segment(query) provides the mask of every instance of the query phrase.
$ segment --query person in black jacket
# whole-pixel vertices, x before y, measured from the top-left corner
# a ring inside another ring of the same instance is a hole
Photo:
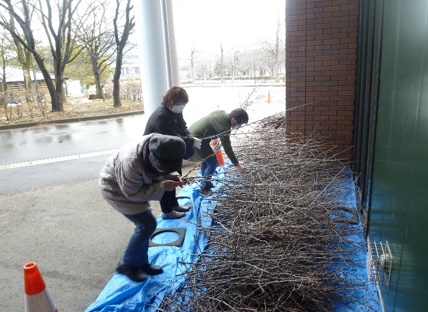
[[[183,156],[183,159],[189,159],[194,153],[193,147],[200,148],[201,144],[201,140],[192,136],[188,129],[182,113],[184,108],[189,100],[186,90],[177,86],[172,86],[163,97],[163,100],[160,106],[152,113],[147,122],[144,134],[145,135],[156,133],[167,135],[177,136],[183,139],[186,145],[186,150]],[[176,192],[174,190],[165,192],[160,202],[162,213],[162,217],[165,219],[175,219],[183,217],[185,212],[189,210],[189,207],[180,206],[176,198]]]

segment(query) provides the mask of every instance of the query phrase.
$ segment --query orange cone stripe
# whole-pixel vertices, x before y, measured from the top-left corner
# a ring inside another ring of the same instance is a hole
[[[214,153],[216,157],[218,162],[218,166],[224,166],[225,164],[223,156],[221,150],[217,150],[219,151],[215,151]]]
[[[44,281],[37,267],[36,263],[32,262],[28,263],[24,266],[24,281],[25,291],[26,295],[33,295],[38,294],[42,292],[46,289],[46,286]]]

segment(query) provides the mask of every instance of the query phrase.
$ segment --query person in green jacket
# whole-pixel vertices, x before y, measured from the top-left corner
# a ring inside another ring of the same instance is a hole
[[[247,112],[241,108],[236,108],[229,113],[229,114],[222,110],[215,111],[195,122],[189,129],[190,133],[195,137],[202,139],[202,141],[200,149],[194,149],[194,154],[191,160],[198,161],[202,161],[201,166],[201,173],[203,177],[208,177],[201,184],[200,194],[207,195],[213,186],[213,185],[209,178],[215,172],[218,162],[213,150],[210,145],[210,141],[216,138],[220,138],[221,143],[226,154],[231,162],[240,173],[245,172],[245,168],[240,163],[235,155],[231,144],[230,137],[231,129],[237,130],[242,125],[248,123],[249,118]]]

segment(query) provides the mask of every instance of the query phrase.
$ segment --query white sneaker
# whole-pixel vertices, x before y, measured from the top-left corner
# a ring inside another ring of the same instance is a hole
[[[178,219],[184,217],[184,212],[178,212],[173,210],[172,212],[168,213],[162,213],[162,218],[165,219]]]

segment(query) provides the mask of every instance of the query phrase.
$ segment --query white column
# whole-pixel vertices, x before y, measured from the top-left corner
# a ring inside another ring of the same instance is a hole
[[[136,27],[140,52],[140,61],[144,107],[145,115],[147,119],[151,114],[162,101],[162,97],[170,87],[167,61],[168,55],[166,44],[167,33],[165,33],[164,12],[163,0],[136,0],[134,3],[136,10]]]
[[[168,36],[169,58],[169,63],[170,69],[169,67],[170,80],[172,85],[176,86],[180,85],[179,69],[176,48],[173,12],[173,7],[172,0],[166,0],[166,12],[167,32]]]

